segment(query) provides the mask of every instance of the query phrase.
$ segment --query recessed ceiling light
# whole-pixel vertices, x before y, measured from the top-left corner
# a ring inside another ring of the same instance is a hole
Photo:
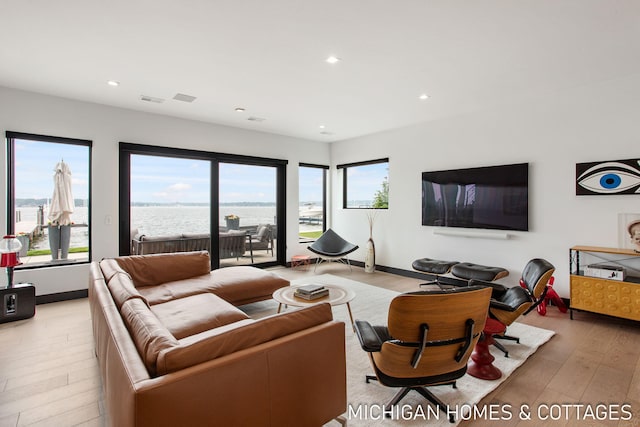
[[[430,96],[425,93],[421,94],[421,96],[420,94],[419,99],[424,100],[428,99],[429,97]]]
[[[319,125],[320,130],[321,129],[325,129],[325,125]]]
[[[326,63],[327,62],[331,64],[334,64],[340,61],[341,61],[341,59],[335,56],[330,56],[326,59]]]
[[[245,112],[245,108],[240,107],[236,107],[235,110],[235,111],[240,113]]]
[[[114,80],[111,80],[107,81],[107,83],[109,86],[116,87],[120,85],[120,82]]]

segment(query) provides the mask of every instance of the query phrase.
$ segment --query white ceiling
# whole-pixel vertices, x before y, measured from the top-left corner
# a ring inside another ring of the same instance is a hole
[[[321,141],[336,141],[417,123],[531,100],[568,89],[623,78],[640,73],[640,0],[267,0],[62,0],[0,0],[0,85],[91,102]],[[172,100],[178,92],[197,97],[193,104]],[[166,99],[161,105],[139,100],[141,94]],[[343,59],[333,66],[324,61],[331,54]],[[120,87],[108,87],[107,80],[119,80]],[[267,119],[262,122],[246,120],[251,116]],[[422,92],[431,96],[426,100],[417,99]],[[234,112],[235,107],[245,107],[245,113]]]

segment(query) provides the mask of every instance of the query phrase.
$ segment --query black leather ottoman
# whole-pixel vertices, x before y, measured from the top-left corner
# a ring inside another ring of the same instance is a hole
[[[449,261],[437,260],[428,258],[416,259],[412,264],[412,267],[416,270],[435,275],[441,275],[449,273],[454,265],[459,263],[456,261]]]
[[[451,272],[454,276],[468,280],[472,279],[486,281],[493,281],[508,276],[509,274],[508,270],[500,267],[494,267],[475,264],[467,262],[455,264],[451,269]]]
[[[450,283],[445,283],[445,278],[441,277],[441,276],[450,272],[452,267],[459,263],[456,261],[451,261],[437,260],[428,258],[416,259],[412,264],[412,266],[415,270],[436,276],[435,280],[425,283],[419,285],[420,287],[430,285],[436,285],[441,289],[446,289],[455,286],[466,286],[466,284]],[[454,278],[450,278],[448,279],[454,280]]]

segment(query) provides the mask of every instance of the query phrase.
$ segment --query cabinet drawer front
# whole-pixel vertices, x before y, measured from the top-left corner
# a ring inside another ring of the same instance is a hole
[[[636,320],[640,320],[640,285],[632,283],[615,281],[598,278],[579,276],[572,276],[570,282],[571,289],[570,294],[572,308]]]

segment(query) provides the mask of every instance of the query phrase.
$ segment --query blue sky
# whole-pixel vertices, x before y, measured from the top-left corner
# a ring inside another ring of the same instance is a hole
[[[388,163],[375,163],[373,164],[347,168],[348,174],[348,199],[351,201],[373,201],[375,195],[377,191],[382,189],[382,183],[385,177],[388,177]]]
[[[208,161],[153,156],[133,155],[131,159],[131,202],[164,203],[208,203],[210,191],[210,165]]]
[[[210,165],[209,161],[153,156],[133,155],[131,159],[132,201],[154,203],[208,203],[210,191]],[[74,199],[87,199],[89,190],[89,148],[85,146],[24,140],[16,140],[16,198],[51,198],[53,191],[53,170],[56,163],[62,159],[71,167]],[[249,202],[276,203],[276,169],[268,167],[221,163],[220,168],[220,203]],[[374,164],[349,169],[349,199],[354,200],[371,200],[376,190],[380,189],[383,178],[388,175],[387,164]],[[299,197],[302,202],[322,201],[322,169],[304,167],[299,170],[300,178]]]
[[[208,161],[151,156],[133,155],[132,160],[132,202],[170,203],[208,203],[210,187],[210,167]],[[219,171],[220,177],[220,203],[253,202],[276,203],[276,168],[226,163],[221,163]],[[381,183],[388,174],[388,163],[349,168],[349,199],[354,200],[372,200],[376,191],[381,189]],[[322,168],[299,168],[299,197],[301,202],[322,201]]]
[[[323,169],[317,168],[301,167],[299,170],[299,199],[301,203],[308,202],[322,202],[322,189]]]
[[[24,140],[17,139],[15,143],[15,156],[16,198],[51,198],[53,193],[53,179],[55,166],[62,158],[69,166],[72,173],[72,191],[75,199],[84,199],[88,198],[89,179],[88,175],[89,169],[89,148],[85,146]]]
[[[210,196],[210,165],[209,161],[152,156],[134,155],[131,161],[132,202],[164,203],[208,203]],[[220,203],[253,202],[276,203],[276,170],[272,167],[252,166],[227,163],[221,163],[219,171],[220,177],[220,196]]]

